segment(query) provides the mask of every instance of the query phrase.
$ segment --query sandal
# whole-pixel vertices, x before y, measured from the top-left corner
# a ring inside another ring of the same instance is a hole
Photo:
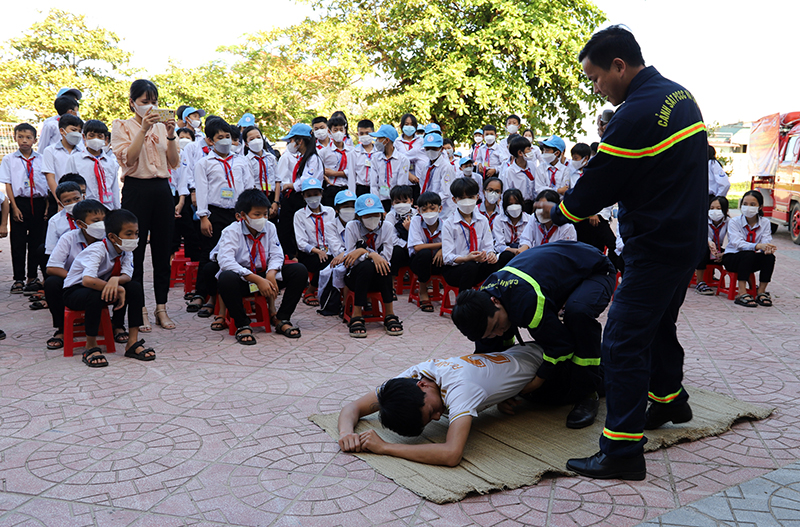
[[[203,304],[201,308],[197,312],[197,316],[201,318],[210,318],[214,313],[215,308],[215,304]]]
[[[63,338],[63,331],[59,329],[55,331],[53,337],[49,338],[46,345],[48,350],[54,350],[63,348],[64,344]],[[62,335],[60,338],[59,335]]]
[[[150,323],[147,308],[143,308],[142,311],[143,320],[143,324],[139,327],[141,333],[149,333],[152,331],[152,327]]]
[[[47,309],[48,307],[46,301],[34,301],[29,304],[29,308],[32,310],[36,310]]]
[[[41,293],[37,293],[27,297],[29,301],[29,302],[33,302],[45,300],[45,295]]]
[[[97,368],[104,367],[108,366],[108,363],[100,348],[96,347],[87,350],[83,352],[82,357],[82,361],[86,364],[91,368]]]
[[[710,295],[714,295],[714,290],[704,282],[700,281],[695,287],[696,293],[702,295],[706,296]]]
[[[735,304],[750,308],[755,308],[759,306],[750,294],[744,294],[742,295],[738,295],[735,299]]]
[[[403,327],[397,315],[392,314],[390,315],[386,315],[384,319],[384,327],[387,334],[393,336],[398,336],[403,334]]]
[[[237,342],[243,345],[254,345],[257,343],[255,338],[252,332],[252,327],[248,325],[240,327],[236,330],[235,335]],[[248,330],[250,331],[250,333],[242,334],[242,332]]]
[[[33,295],[42,292],[43,288],[41,281],[37,278],[25,285],[23,289],[23,294],[27,296]]]
[[[300,328],[294,325],[288,320],[278,320],[274,316],[272,321],[276,332],[291,339],[301,338]],[[288,328],[285,326],[289,326]]]
[[[767,292],[763,292],[765,293],[760,293],[756,296],[755,301],[761,306],[766,307],[770,307],[773,305],[770,294]]]
[[[196,291],[191,291],[193,292],[186,293],[184,296],[184,300],[187,301],[192,301],[196,295]]]
[[[10,291],[11,294],[22,294],[25,287],[25,285],[24,281],[20,281],[18,280],[13,282],[13,284]]]
[[[214,317],[214,322],[210,325],[210,329],[214,331],[221,331],[229,328],[225,320],[225,316],[218,316],[220,315]]]
[[[142,339],[135,343],[131,346],[126,349],[124,356],[128,358],[133,358],[142,361],[152,361],[156,359],[154,348],[145,348],[144,343],[145,341]],[[141,347],[142,351],[137,352],[133,351]],[[152,353],[152,355],[147,355],[148,353]]]
[[[422,312],[424,312],[429,313],[434,312],[434,307],[431,301],[427,300],[428,301],[420,301],[420,305],[419,306]]]
[[[176,325],[169,317],[166,308],[160,308],[162,309],[157,309],[154,313],[156,319],[155,321],[157,326],[167,330],[172,330],[176,329]],[[158,316],[163,314],[163,317]]]
[[[123,326],[122,328],[113,328],[114,334],[113,340],[117,343],[124,344],[128,342],[129,338],[129,334]]]
[[[364,318],[359,316],[360,317],[351,317],[349,325],[349,335],[354,338],[366,338],[367,334],[365,320]]]
[[[197,313],[203,306],[203,297],[199,295],[193,295],[190,299],[190,303],[187,304],[186,309],[186,313]],[[193,303],[197,300],[200,300],[200,303]]]
[[[317,297],[316,291],[312,292],[309,291],[304,294],[303,299],[303,303],[309,306],[314,307],[319,306],[319,301]]]

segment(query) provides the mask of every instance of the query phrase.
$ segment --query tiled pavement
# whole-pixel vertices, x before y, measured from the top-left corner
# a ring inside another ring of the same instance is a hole
[[[386,336],[373,324],[367,340],[350,339],[343,324],[301,305],[294,319],[304,331],[299,341],[257,332],[259,346],[242,347],[229,336],[207,330],[208,321],[184,313],[179,293],[173,294],[169,309],[179,328],[173,332],[156,328],[146,339],[159,352],[156,362],[142,363],[112,354],[109,368],[90,370],[76,357],[63,359],[60,351],[45,351],[44,344],[51,332],[48,312],[30,312],[23,297],[10,295],[10,255],[7,241],[1,241],[0,327],[9,334],[0,347],[0,525],[128,525],[145,526],[198,525],[432,525],[580,525],[632,526],[649,520],[651,525],[766,525],[766,518],[798,524],[798,468],[774,472],[800,458],[797,397],[800,386],[800,252],[783,229],[777,237],[778,263],[772,287],[776,307],[746,310],[722,298],[688,295],[678,328],[686,350],[686,381],[747,401],[778,407],[774,416],[762,422],[742,422],[723,435],[647,454],[648,476],[644,482],[594,481],[578,478],[546,478],[534,486],[467,498],[458,504],[432,505],[374,472],[366,463],[338,451],[337,445],[306,418],[312,413],[330,412],[413,363],[470,349],[448,318],[417,311],[402,296],[397,308],[407,331],[399,338]],[[758,492],[771,498],[757,500]]]

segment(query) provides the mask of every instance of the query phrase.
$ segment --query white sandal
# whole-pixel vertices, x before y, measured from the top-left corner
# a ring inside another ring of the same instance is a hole
[[[150,323],[148,314],[146,306],[142,309],[143,323],[139,328],[140,332],[144,333],[148,333],[152,332],[152,327]]]

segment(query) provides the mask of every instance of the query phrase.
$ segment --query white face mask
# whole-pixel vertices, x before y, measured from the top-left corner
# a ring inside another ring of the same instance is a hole
[[[71,215],[76,203],[71,203],[73,204],[65,205],[63,207],[66,212],[66,213]]]
[[[180,149],[182,150],[187,147],[187,146],[193,142],[190,138],[181,138],[178,140]]]
[[[411,204],[407,203],[398,203],[393,205],[393,208],[398,216],[405,216],[411,212]]]
[[[517,218],[521,215],[522,211],[522,205],[516,204],[512,204],[507,207],[506,211],[507,215],[511,217],[512,218]]]
[[[585,166],[588,161],[586,158],[583,158],[578,161],[572,161],[572,166],[573,166],[575,170],[579,170]]]
[[[191,119],[190,124],[194,129],[199,129],[201,124],[201,121],[199,120],[192,120]]]
[[[340,218],[346,222],[352,221],[355,217],[355,209],[350,207],[340,209],[339,214]]]
[[[374,217],[361,218],[361,220],[365,228],[370,231],[377,229],[380,224],[381,218],[378,216]]]
[[[535,153],[533,151],[526,153],[524,156],[527,161],[534,161],[536,157]]]
[[[311,210],[318,208],[321,202],[322,196],[317,195],[319,196],[312,196],[306,197],[304,198],[307,205]]]
[[[483,136],[477,135],[475,136],[474,137],[474,142],[477,144],[481,144],[483,141]]]
[[[500,197],[500,193],[492,191],[489,191],[485,193],[485,195],[486,201],[490,203],[491,204],[495,204],[499,201]]]
[[[267,218],[263,217],[257,218],[251,218],[248,216],[246,216],[246,220],[248,225],[254,230],[260,232],[266,227]]]
[[[471,176],[473,173],[473,167],[464,167],[462,170],[464,175],[467,176]]]
[[[427,212],[421,214],[422,217],[425,223],[429,226],[436,224],[439,218],[439,212]]]
[[[79,144],[82,138],[82,134],[79,132],[69,132],[64,135],[66,140],[70,145],[75,146]]]
[[[509,134],[513,134],[515,133],[519,130],[519,126],[517,125],[508,125],[506,126],[506,130]]]
[[[454,151],[451,149],[445,149],[445,150],[447,153],[449,159],[453,159],[454,155]]]
[[[334,131],[331,135],[334,142],[342,142],[345,136],[345,132],[339,131],[335,132]]]
[[[294,142],[289,142],[287,145],[287,150],[290,154],[295,155],[299,152]]]
[[[120,242],[120,247],[123,252],[132,252],[138,247],[139,241],[138,237],[133,239],[120,239],[121,243]]]
[[[550,219],[542,209],[537,209],[535,212],[537,220],[542,224],[547,223]]]
[[[360,144],[366,146],[373,143],[374,139],[373,137],[367,134],[358,137],[358,140]]]
[[[724,215],[722,210],[718,209],[710,209],[708,213],[709,219],[710,219],[715,222],[717,222],[723,219]]]
[[[485,141],[487,145],[491,145],[495,143],[496,137],[496,136],[491,134],[485,136]]]
[[[458,208],[461,213],[467,215],[472,214],[477,203],[477,200],[473,199],[461,199],[456,202]]]
[[[329,137],[329,134],[327,128],[319,128],[321,129],[317,129],[313,132],[316,139],[320,141],[323,141]]]
[[[219,153],[225,155],[229,154],[231,150],[232,144],[232,139],[228,138],[218,140],[214,144],[214,149]]]
[[[150,104],[140,105],[134,104],[135,111],[140,117],[144,117],[150,109],[154,108],[154,105]]]
[[[742,206],[741,209],[742,214],[747,218],[752,218],[758,215],[759,206]]]
[[[89,149],[97,151],[101,151],[105,145],[105,140],[97,138],[85,140],[85,144]]]
[[[248,148],[252,151],[256,153],[260,153],[263,149],[264,143],[263,139],[257,138],[259,139],[254,139],[249,142],[248,144]]]
[[[430,150],[426,149],[425,152],[428,157],[431,161],[434,161],[440,157],[441,153],[440,151],[436,150]]]
[[[86,226],[86,233],[91,237],[98,240],[103,238],[106,234],[104,221],[99,221],[92,224]]]
[[[543,159],[546,164],[551,165],[556,159],[556,157],[554,153],[545,153],[541,155]]]

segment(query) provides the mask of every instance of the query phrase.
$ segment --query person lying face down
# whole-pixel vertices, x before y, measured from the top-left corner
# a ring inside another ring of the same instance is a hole
[[[423,463],[436,465],[455,466],[460,463],[473,419],[482,410],[496,404],[505,413],[513,414],[514,396],[530,394],[539,387],[541,380],[533,381],[543,360],[543,349],[534,344],[513,346],[505,351],[489,354],[472,354],[444,359],[433,359],[413,366],[398,376],[385,382],[382,386],[345,406],[339,416],[340,449],[345,452],[367,452],[390,455]],[[444,443],[419,444],[400,444],[384,442],[374,429],[355,434],[354,429],[359,419],[378,411],[383,426],[401,435],[414,437],[421,434],[428,423],[445,415],[449,416],[449,429]]]

